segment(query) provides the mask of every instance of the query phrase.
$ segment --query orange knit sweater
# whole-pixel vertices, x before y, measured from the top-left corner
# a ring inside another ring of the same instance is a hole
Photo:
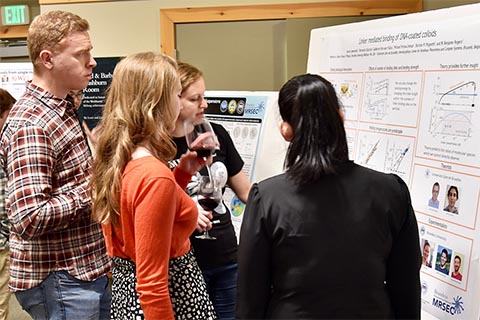
[[[151,156],[132,160],[127,164],[122,177],[121,205],[120,226],[114,226],[110,224],[104,225],[103,229],[109,255],[130,259],[135,262],[137,275],[137,290],[140,296],[140,302],[146,319],[174,319],[168,288],[168,276],[169,260],[183,255],[189,251],[190,247],[189,237],[196,226],[198,212],[196,206],[184,190],[192,176],[178,169],[173,172],[162,162]]]

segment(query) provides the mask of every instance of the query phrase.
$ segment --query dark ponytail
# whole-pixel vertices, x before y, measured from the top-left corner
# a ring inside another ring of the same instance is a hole
[[[334,173],[339,164],[348,160],[348,148],[340,108],[340,104],[333,86],[325,79],[317,75],[305,74],[290,79],[281,89],[279,95],[279,106],[282,119],[291,125],[294,135],[287,151],[284,165],[287,170],[287,175],[298,184],[302,185],[318,181],[323,175]]]

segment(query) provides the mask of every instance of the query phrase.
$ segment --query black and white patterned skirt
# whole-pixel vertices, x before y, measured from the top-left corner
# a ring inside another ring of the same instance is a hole
[[[212,320],[217,318],[212,304],[207,293],[205,281],[199,268],[192,251],[191,250],[183,256],[177,258],[171,259],[169,265],[169,291],[174,314],[176,320],[193,319]],[[136,276],[136,267],[132,260],[115,257],[113,259],[114,266],[112,273],[112,293],[111,320],[137,320],[144,319],[144,315],[139,302],[139,295],[136,290],[137,279]]]

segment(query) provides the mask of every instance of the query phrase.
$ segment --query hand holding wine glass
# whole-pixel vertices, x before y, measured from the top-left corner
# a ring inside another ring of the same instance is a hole
[[[215,181],[208,176],[201,176],[198,182],[198,187],[197,198],[198,202],[202,208],[206,210],[213,211],[220,203],[222,199],[222,192],[221,187],[215,184]],[[201,239],[216,240],[216,238],[209,235],[208,230],[209,229],[205,229],[203,234],[195,237]]]
[[[178,168],[192,176],[194,175],[204,167],[208,166],[211,163],[212,159],[211,157],[205,158],[201,158],[197,156],[197,154],[189,150],[187,150],[187,152],[182,155],[181,154],[180,160],[177,166],[177,168]]]
[[[195,228],[198,233],[203,233],[205,229],[209,229],[208,230],[212,229],[213,225],[212,221],[213,217],[213,213],[211,211],[205,210],[197,203],[198,215],[196,228]]]

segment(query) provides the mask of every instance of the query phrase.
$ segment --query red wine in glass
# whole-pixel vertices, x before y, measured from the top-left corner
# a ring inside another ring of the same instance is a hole
[[[202,118],[200,121],[194,122],[189,121],[185,121],[184,126],[185,132],[185,136],[188,147],[191,151],[197,151],[197,157],[206,158],[215,153],[215,151],[218,147],[218,141],[216,136],[209,122],[206,118]]]
[[[206,210],[212,211],[220,204],[222,197],[222,191],[220,186],[216,185],[214,180],[209,176],[201,176],[199,180],[198,190],[197,195],[198,203]],[[215,240],[217,239],[209,234],[207,229],[205,229],[203,234],[195,237],[200,239]]]
[[[201,147],[199,148],[188,148],[192,151],[198,152],[197,153],[197,157],[202,158],[206,158],[210,156],[215,154],[216,148],[206,149]]]
[[[202,207],[203,209],[207,210],[212,211],[219,205],[219,201],[215,200],[217,199],[206,197],[198,197],[198,202]]]

